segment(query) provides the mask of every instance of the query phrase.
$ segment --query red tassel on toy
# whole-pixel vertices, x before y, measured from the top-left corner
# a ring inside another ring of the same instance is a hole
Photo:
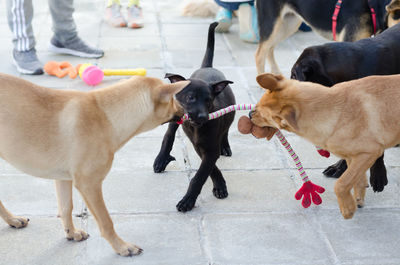
[[[322,149],[319,149],[317,150],[320,155],[324,157],[329,158],[330,156],[330,152],[326,150]]]
[[[311,181],[306,181],[302,186],[296,193],[294,197],[298,200],[300,200],[303,196],[302,205],[304,208],[308,208],[311,204],[311,200],[314,204],[318,205],[322,203],[322,200],[318,193],[322,193],[326,190],[322,187],[312,183]]]

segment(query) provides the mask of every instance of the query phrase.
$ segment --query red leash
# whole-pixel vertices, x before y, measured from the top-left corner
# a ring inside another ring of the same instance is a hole
[[[337,18],[339,14],[342,2],[342,0],[338,0],[335,6],[335,9],[332,18],[332,28],[333,40],[336,41],[336,34]],[[368,4],[371,12],[371,14],[373,25],[373,32],[374,36],[377,30],[376,15],[376,13],[370,2],[370,0],[368,0]]]
[[[376,14],[374,8],[372,6],[370,1],[372,0],[368,0],[368,4],[371,12],[371,14],[373,25],[374,35],[375,35],[377,31],[377,27]]]
[[[336,41],[336,32],[337,18],[340,11],[341,6],[342,2],[342,0],[338,0],[338,2],[336,3],[334,12],[332,18],[332,26],[333,40]]]

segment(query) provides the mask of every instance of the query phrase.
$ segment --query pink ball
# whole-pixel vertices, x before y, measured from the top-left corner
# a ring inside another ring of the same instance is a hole
[[[98,84],[103,80],[104,74],[102,70],[99,67],[95,66],[89,66],[83,71],[82,76],[83,81],[89,85],[91,85],[93,86]]]

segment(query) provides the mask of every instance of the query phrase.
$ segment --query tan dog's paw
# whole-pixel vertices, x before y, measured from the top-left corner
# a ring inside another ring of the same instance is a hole
[[[85,231],[78,229],[71,231],[67,229],[65,232],[66,232],[66,237],[68,240],[81,241],[85,240],[90,236]]]
[[[16,216],[15,216],[11,218],[6,222],[12,227],[15,228],[23,228],[27,226],[28,225],[29,219],[27,218]]]
[[[138,255],[142,253],[143,251],[144,250],[137,246],[136,245],[125,242],[118,248],[120,249],[116,250],[117,253],[122,256],[129,256]]]
[[[362,178],[354,185],[354,199],[356,200],[357,206],[358,208],[362,208],[364,206],[364,202],[366,191],[367,186],[368,188],[368,183],[366,177],[366,176]]]
[[[350,192],[348,194],[340,196],[340,198],[338,195],[338,203],[342,214],[345,219],[351,219],[353,216],[356,210],[356,202]]]
[[[362,208],[364,205],[365,190],[364,188],[364,192],[362,191],[357,191],[355,188],[354,195],[354,200],[356,201],[357,205],[358,208]]]

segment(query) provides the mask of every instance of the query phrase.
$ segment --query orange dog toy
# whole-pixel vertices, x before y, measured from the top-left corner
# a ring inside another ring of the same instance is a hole
[[[65,61],[63,62],[49,61],[44,65],[44,69],[47,74],[56,76],[60,78],[62,78],[68,74],[70,78],[75,79],[78,75],[78,71],[81,64],[78,65],[74,68],[70,63]]]

